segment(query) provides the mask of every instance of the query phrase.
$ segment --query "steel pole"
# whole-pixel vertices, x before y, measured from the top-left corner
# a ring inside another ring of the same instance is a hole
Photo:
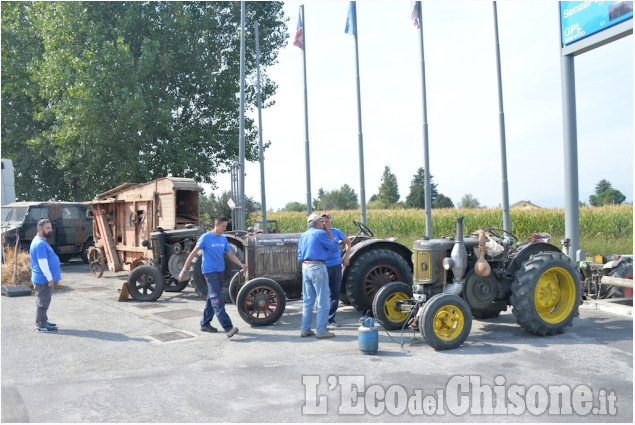
[[[245,1],[241,1],[241,18],[240,51],[240,130],[239,153],[239,182],[238,217],[237,230],[245,230],[245,185],[244,181],[245,173],[245,118],[244,114],[245,110]]]
[[[310,162],[310,149],[309,140],[308,117],[308,97],[307,84],[306,61],[306,23],[304,15],[304,5],[300,5],[301,10],[303,35],[303,44],[304,48],[302,49],[303,63],[304,89],[304,104],[305,126],[305,157],[306,179],[306,188],[307,192],[306,196],[307,202],[307,216],[312,213],[311,196],[311,185]]]
[[[502,199],[503,221],[504,230],[511,233],[511,227],[509,209],[508,182],[507,171],[506,148],[505,123],[502,90],[502,79],[499,38],[497,14],[497,5],[495,0],[493,3],[495,40],[495,45],[497,68],[498,94],[499,112],[499,127],[500,139],[501,161],[502,185]]]
[[[357,25],[356,10],[356,2],[352,2],[354,9],[354,16],[353,16],[355,28],[354,41],[355,39],[355,51],[356,73],[357,99],[358,121],[358,146],[359,156],[360,178],[360,189],[361,221],[365,226],[367,222],[366,215],[366,201],[365,190],[364,167],[363,140],[362,124],[361,105],[360,80],[358,50],[358,32],[359,30]]]
[[[424,167],[424,196],[426,223],[426,237],[432,238],[431,199],[430,172],[428,133],[427,109],[426,90],[425,67],[423,34],[422,13],[422,3],[418,1],[419,5],[419,33],[421,56],[422,93],[423,132],[423,145]]]
[[[569,257],[575,261],[577,252],[580,248],[579,194],[578,181],[577,127],[576,114],[575,81],[574,56],[562,55],[561,60],[562,93],[563,103],[564,174],[565,186],[565,237],[570,239]]]
[[[264,156],[262,126],[262,118],[261,109],[262,111],[261,96],[260,69],[259,36],[259,30],[258,32],[259,25],[257,21],[254,23],[257,73],[257,90],[258,112],[259,141],[260,159],[261,194],[261,203],[263,226],[263,233],[268,234],[267,227],[266,203],[265,188]]]

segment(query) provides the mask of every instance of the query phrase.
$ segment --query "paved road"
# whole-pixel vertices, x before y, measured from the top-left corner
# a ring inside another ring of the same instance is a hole
[[[2,422],[458,422],[633,422],[633,318],[585,308],[565,334],[544,338],[533,336],[518,326],[510,312],[497,319],[475,322],[466,344],[450,352],[435,352],[411,332],[401,336],[399,332],[380,332],[378,355],[362,355],[358,348],[359,314],[350,307],[341,307],[338,316],[343,327],[335,330],[336,337],[327,341],[300,337],[301,301],[291,301],[278,324],[264,328],[251,328],[241,320],[233,304],[226,307],[240,333],[230,341],[222,334],[201,334],[198,326],[203,304],[190,287],[179,293],[165,293],[156,303],[118,302],[114,285],[125,278],[125,274],[106,273],[101,279],[94,279],[80,261],[63,266],[63,288],[55,291],[49,314],[61,329],[57,334],[37,334],[34,329],[34,297],[1,298]],[[162,342],[156,336],[165,334],[186,338]]]

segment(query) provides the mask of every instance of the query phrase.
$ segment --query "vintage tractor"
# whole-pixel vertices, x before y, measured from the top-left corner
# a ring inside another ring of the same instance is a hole
[[[225,278],[228,283],[228,296],[237,306],[238,312],[247,323],[254,326],[273,325],[282,315],[286,305],[286,299],[300,298],[302,286],[302,270],[297,258],[300,233],[259,234],[240,232],[225,232],[233,252],[248,266],[247,274],[239,272],[232,262],[225,260],[226,268]],[[351,238],[352,246],[349,256],[350,264],[342,269],[342,299],[354,306],[362,315],[372,311],[372,302],[377,292],[382,286],[394,281],[410,282],[412,278],[411,250],[391,239],[374,239],[372,231],[359,221],[353,220],[359,231]],[[197,292],[204,300],[207,296],[207,287],[200,269],[201,257],[197,256],[192,262],[189,274]]]
[[[267,229],[266,233],[280,233],[277,220],[267,220]],[[253,227],[249,228],[248,231],[250,233],[264,233],[263,220],[256,220]]]
[[[471,329],[472,317],[479,319],[496,317],[510,305],[518,323],[530,333],[543,336],[561,333],[578,314],[578,308],[582,301],[579,268],[558,248],[548,243],[551,237],[545,233],[533,234],[527,243],[518,243],[516,236],[501,229],[489,227],[489,242],[484,231],[470,237],[463,236],[463,217],[457,219],[455,238],[430,239],[424,238],[414,242],[413,265],[414,277],[412,285],[401,282],[393,282],[380,289],[373,302],[373,315],[388,330],[402,329],[408,326],[420,331],[426,342],[437,351],[456,348],[466,340]]]
[[[595,261],[580,261],[579,265],[582,278],[583,290],[583,294],[586,298],[593,299],[606,299],[626,297],[632,297],[632,284],[628,287],[621,287],[611,285],[601,282],[605,276],[633,280],[633,260],[632,256],[626,255],[595,256]]]

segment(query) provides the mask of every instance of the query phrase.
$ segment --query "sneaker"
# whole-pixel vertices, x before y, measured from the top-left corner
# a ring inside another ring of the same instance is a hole
[[[237,327],[233,327],[230,331],[227,332],[227,338],[231,338],[232,337],[236,334],[238,333],[239,329]]]
[[[38,333],[42,333],[57,332],[58,329],[55,327],[51,327],[47,326],[45,327],[37,327],[36,330]]]
[[[48,322],[46,322],[45,328],[52,330],[58,330],[56,324]],[[41,328],[36,324],[35,328],[37,329]]]
[[[335,321],[333,320],[328,322],[328,325],[332,327],[340,327],[340,325]]]
[[[316,334],[315,333],[313,330],[309,330],[308,332],[301,332],[301,337],[308,337]]]
[[[199,329],[203,332],[215,333],[218,331],[217,328],[214,327],[210,325],[206,325],[208,326],[201,326],[201,329]]]
[[[316,336],[318,339],[331,338],[335,336],[335,334],[331,332],[325,331],[327,332],[325,332],[321,334],[317,334]]]

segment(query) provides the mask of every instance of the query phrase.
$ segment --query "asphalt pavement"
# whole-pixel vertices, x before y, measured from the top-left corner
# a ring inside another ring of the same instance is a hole
[[[229,340],[222,332],[211,334],[198,330],[204,304],[189,286],[179,293],[165,293],[155,302],[118,301],[117,290],[128,273],[105,273],[101,279],[93,278],[81,260],[62,265],[63,285],[55,291],[48,316],[61,329],[55,334],[35,333],[35,297],[1,297],[1,333],[2,422],[182,422],[479,422],[633,422],[633,320],[627,313],[617,314],[588,305],[580,309],[580,315],[564,334],[548,337],[533,336],[518,326],[510,310],[496,319],[474,320],[469,339],[458,349],[436,353],[413,331],[379,331],[379,353],[365,356],[359,349],[358,330],[361,315],[349,306],[341,306],[336,317],[341,325],[332,339],[300,338],[301,301],[289,301],[281,319],[273,326],[254,328],[242,320],[233,304],[226,308],[239,333]]]

